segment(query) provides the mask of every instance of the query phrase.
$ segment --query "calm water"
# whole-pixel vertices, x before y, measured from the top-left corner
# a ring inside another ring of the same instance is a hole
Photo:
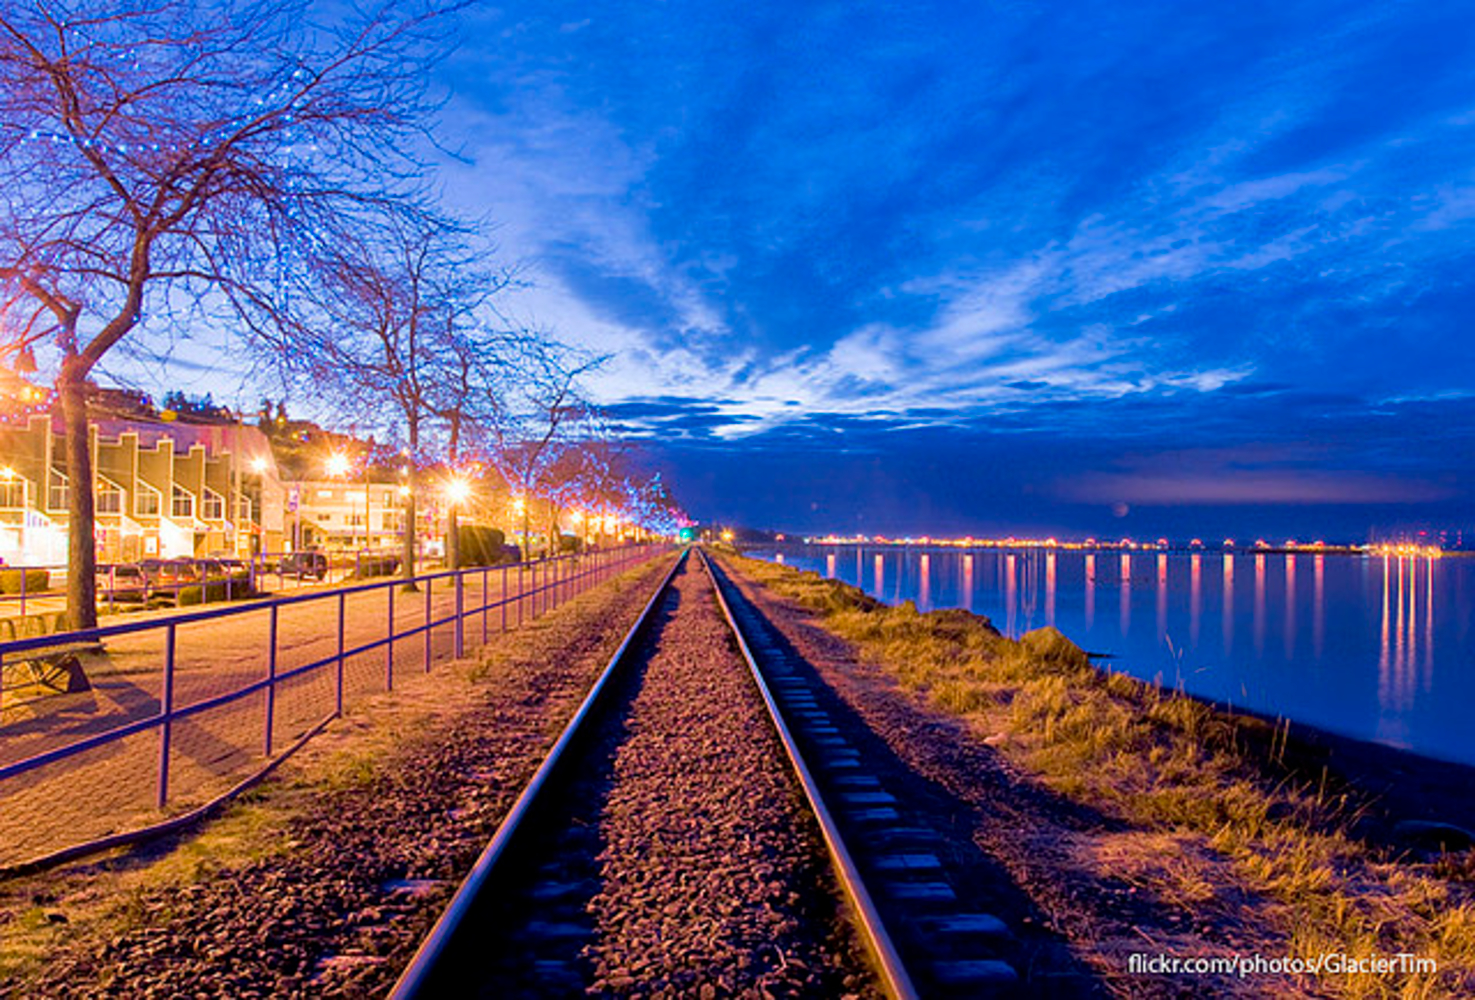
[[[848,582],[891,604],[913,599],[921,610],[959,606],[988,617],[1011,637],[1050,623],[1090,652],[1111,655],[1103,664],[1148,680],[1156,678],[1206,697],[1447,759],[1475,764],[1471,714],[1475,702],[1475,560],[1266,554],[1262,555],[966,551],[862,546],[788,547],[750,553]]]

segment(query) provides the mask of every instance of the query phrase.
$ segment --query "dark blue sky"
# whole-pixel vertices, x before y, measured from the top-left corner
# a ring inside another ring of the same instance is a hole
[[[444,66],[444,138],[465,153],[442,179],[451,203],[496,221],[502,254],[527,261],[536,284],[507,307],[613,359],[591,385],[697,516],[805,530],[948,532],[1039,529],[1076,534],[1237,533],[1354,536],[1396,525],[1472,526],[1475,317],[1475,17],[1467,3],[955,3],[642,2],[511,6],[468,14],[463,47]]]

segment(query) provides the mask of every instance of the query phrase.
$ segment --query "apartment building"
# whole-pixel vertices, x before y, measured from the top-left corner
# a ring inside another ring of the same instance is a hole
[[[257,551],[280,551],[284,542],[285,494],[267,438],[258,429],[231,422],[190,422],[102,415],[89,426],[99,562],[122,562],[151,557],[179,558],[219,553],[245,556]],[[0,424],[0,559],[11,565],[59,565],[66,561],[68,530],[68,492],[75,487],[67,473],[60,415],[35,413],[24,420]]]

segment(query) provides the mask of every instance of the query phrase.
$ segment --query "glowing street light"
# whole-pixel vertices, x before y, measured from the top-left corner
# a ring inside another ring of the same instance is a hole
[[[250,468],[252,472],[258,475],[264,475],[268,468],[268,463],[265,457],[258,456],[250,461]]]
[[[453,478],[446,484],[445,493],[447,500],[454,505],[462,505],[471,497],[471,486],[467,481],[461,478]]]
[[[330,478],[338,478],[346,476],[351,468],[350,459],[344,454],[340,452],[335,452],[328,457],[325,463],[325,471]]]

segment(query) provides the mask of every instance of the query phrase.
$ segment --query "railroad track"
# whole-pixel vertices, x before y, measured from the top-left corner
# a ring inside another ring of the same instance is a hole
[[[1019,977],[1005,960],[1011,936],[1000,920],[959,903],[935,850],[936,833],[909,820],[901,798],[872,771],[828,710],[834,695],[791,653],[763,617],[699,549],[678,559],[393,989],[393,1000],[451,995],[554,996],[590,993],[698,996],[767,991],[775,995],[993,996],[1015,994]]]

